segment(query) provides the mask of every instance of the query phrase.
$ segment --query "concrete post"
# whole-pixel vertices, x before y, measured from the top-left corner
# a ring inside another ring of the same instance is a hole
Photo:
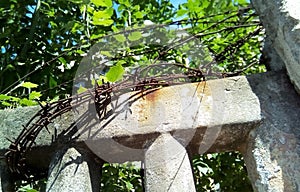
[[[147,150],[145,154],[145,161],[146,181],[145,185],[146,191],[157,192],[177,191],[184,192],[191,192],[196,191],[195,188],[192,171],[188,155],[184,147],[168,133],[164,133],[166,134],[161,134]]]
[[[253,90],[259,98],[262,110],[262,114],[264,120],[259,127],[251,131],[248,139],[247,149],[244,153],[244,156],[248,172],[254,191],[265,192],[300,191],[300,136],[300,98],[289,81],[288,76],[280,72],[275,72],[266,74],[264,76],[256,75],[250,77],[249,81],[252,86]]]
[[[79,152],[73,148],[69,148],[66,152],[62,151],[55,155],[50,165],[50,171],[46,189],[47,192],[76,192],[80,191],[85,192],[92,192],[92,188],[89,171],[87,162],[83,161],[83,158]]]

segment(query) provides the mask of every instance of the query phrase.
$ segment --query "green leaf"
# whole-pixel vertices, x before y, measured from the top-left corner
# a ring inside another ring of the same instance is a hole
[[[21,85],[21,86],[29,89],[30,88],[34,88],[38,87],[38,85],[30,82],[23,82]]]
[[[135,5],[133,8],[133,9],[138,11],[139,9],[140,11],[140,6],[139,5]]]
[[[79,89],[77,91],[78,95],[79,94],[84,92],[88,89],[80,85]]]
[[[12,104],[8,102],[4,101],[3,102],[2,100],[1,105],[9,107],[10,106],[12,106]]]
[[[93,24],[96,25],[109,26],[113,24],[114,22],[115,21],[110,18],[114,15],[113,14],[114,9],[112,8],[108,8],[102,11],[95,11],[93,15]]]
[[[141,32],[137,31],[133,32],[128,36],[128,38],[130,41],[135,41],[139,40],[142,36]]]
[[[27,185],[25,186],[24,186],[17,191],[22,192],[38,192],[38,191],[34,189],[33,190],[31,186]]]
[[[184,9],[181,9],[177,11],[177,17],[180,17],[188,13],[188,11]]]
[[[112,17],[113,13],[113,8],[108,8],[102,11],[95,11],[93,15],[93,20],[102,19],[107,19]]]
[[[112,4],[112,0],[91,0],[91,2],[97,6],[108,7],[112,7],[113,3]]]
[[[103,55],[110,57],[114,57],[113,56],[110,52],[111,51],[100,51],[100,54]]]
[[[94,20],[93,23],[95,25],[109,26],[113,24],[114,22],[114,20],[108,19],[97,19],[99,20]]]
[[[83,24],[78,22],[74,22],[73,26],[71,30],[72,33],[75,34],[79,31],[85,30],[84,29],[84,28]]]
[[[107,80],[111,82],[115,82],[121,79],[122,79],[124,72],[124,68],[122,66],[121,62],[118,62],[115,66],[111,67],[109,71],[106,74]]]
[[[52,88],[57,86],[57,81],[51,76],[50,75],[49,82],[49,87]]]
[[[112,26],[111,28],[113,32],[117,33],[118,31],[119,33],[119,29],[115,26]]]
[[[102,85],[104,81],[105,82],[109,82],[108,81],[107,77],[101,75],[97,81],[98,85]],[[93,83],[93,85],[94,85],[94,84]]]
[[[59,57],[58,60],[64,65],[66,65],[67,62],[66,61],[63,57]]]
[[[132,6],[131,5],[131,2],[130,4],[129,0],[119,0],[119,3],[124,5],[128,7]]]
[[[21,99],[19,102],[21,105],[27,106],[30,106],[37,105],[37,102],[30,100],[26,98]]]
[[[32,91],[29,96],[29,99],[32,100],[40,100],[38,99],[42,96],[41,92]]]
[[[133,189],[133,185],[129,182],[131,181],[125,181],[126,185],[126,189],[128,190],[132,190]]]
[[[15,70],[15,67],[13,65],[9,64],[8,64],[5,69],[8,70]],[[21,64],[19,63],[18,63],[19,65]]]
[[[98,39],[102,36],[104,35],[102,34],[92,34],[91,37],[92,41],[94,39]]]
[[[30,189],[25,192],[38,192],[38,191],[34,189]]]
[[[249,1],[247,0],[237,0],[238,4],[238,5],[242,6],[241,5],[245,6],[249,4]]]
[[[81,50],[76,50],[76,53],[81,54],[79,55],[85,54],[87,53]]]
[[[125,36],[121,34],[117,34],[119,35],[115,35],[114,37],[117,41],[121,42],[125,42],[126,40]]]
[[[1,94],[0,95],[0,100],[10,100],[11,98],[12,97],[7,95]]]
[[[143,12],[138,11],[133,14],[136,18],[143,18],[144,15]]]
[[[16,102],[17,102],[21,99],[20,98],[12,96],[10,96],[10,100]]]

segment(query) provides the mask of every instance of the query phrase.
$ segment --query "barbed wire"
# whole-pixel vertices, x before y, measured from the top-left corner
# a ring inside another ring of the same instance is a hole
[[[7,160],[7,163],[11,172],[29,181],[39,179],[41,172],[36,172],[28,167],[26,163],[26,153],[35,145],[35,141],[40,132],[44,129],[49,133],[53,132],[52,143],[59,142],[64,143],[68,143],[73,136],[72,141],[79,137],[82,134],[88,129],[80,130],[82,126],[90,121],[88,117],[96,119],[100,122],[104,120],[109,119],[105,126],[119,114],[128,109],[122,108],[122,103],[121,103],[108,110],[108,106],[118,99],[120,95],[129,92],[135,92],[128,102],[131,104],[147,94],[163,87],[177,85],[191,82],[198,82],[205,81],[205,77],[200,70],[190,68],[178,63],[161,63],[160,65],[168,66],[170,70],[175,66],[181,68],[183,72],[181,73],[174,74],[165,69],[165,74],[156,77],[143,75],[145,70],[146,71],[160,66],[158,65],[150,65],[127,76],[123,81],[113,84],[106,82],[104,82],[100,85],[96,83],[96,87],[88,90],[84,92],[65,99],[60,100],[52,103],[40,104],[41,109],[23,126],[23,129],[19,135],[15,140],[8,139],[11,143],[5,155]],[[57,118],[70,111],[76,111],[78,107],[83,105],[85,103],[91,103],[95,106],[97,117],[88,110],[83,114],[68,128],[62,131],[58,137],[57,130],[50,131],[48,126]],[[74,138],[75,133],[79,133]]]
[[[226,13],[230,15],[220,21],[212,22],[200,21],[208,17],[199,18],[185,19],[177,21],[173,21],[166,24],[162,24],[146,26],[142,28],[130,29],[117,33],[106,35],[94,40],[94,41],[115,35],[129,33],[136,31],[145,31],[156,28],[173,25],[179,25],[195,23],[212,24],[205,29],[190,36],[168,44],[168,45],[151,49],[134,50],[126,55],[116,56],[111,60],[118,60],[139,55],[158,53],[158,56],[153,60],[152,64],[142,68],[137,68],[134,73],[125,75],[123,80],[112,84],[104,81],[100,85],[95,81],[95,87],[76,95],[50,103],[43,105],[39,102],[41,109],[25,124],[23,129],[16,139],[9,139],[11,143],[6,154],[7,163],[11,172],[28,181],[38,180],[41,177],[45,177],[45,173],[36,171],[28,166],[26,160],[26,155],[32,148],[35,145],[36,139],[42,130],[47,130],[49,134],[54,133],[52,137],[52,143],[61,142],[65,143],[72,142],[89,129],[92,125],[84,129],[80,129],[92,119],[97,119],[97,122],[106,121],[103,126],[107,126],[117,115],[129,109],[122,108],[122,102],[115,106],[109,107],[123,94],[129,92],[135,92],[128,103],[132,103],[138,100],[144,95],[163,87],[170,86],[192,82],[197,82],[206,81],[206,77],[202,69],[189,67],[180,63],[170,63],[166,62],[157,64],[157,61],[166,53],[171,50],[196,38],[201,40],[203,38],[210,35],[218,34],[225,31],[229,33],[241,28],[256,27],[254,31],[248,33],[236,41],[229,44],[219,53],[214,53],[211,49],[210,52],[215,59],[204,66],[209,68],[214,62],[221,62],[231,56],[251,38],[258,35],[262,30],[261,23],[254,21],[247,22],[247,18],[255,16],[253,13],[249,14],[245,20],[241,23],[235,23],[229,20],[238,14],[242,14],[252,9],[250,7],[245,9]],[[50,130],[49,126],[56,119],[62,115],[71,111],[76,111],[84,102],[94,106],[96,111],[96,116],[87,110],[73,123],[66,129],[58,134],[56,129]],[[24,76],[4,90],[1,93],[5,92],[34,73],[67,54],[82,47],[82,45],[77,45],[60,54]],[[257,63],[256,59],[251,59],[251,63],[236,72],[215,74],[213,75],[224,77],[229,76],[238,75]],[[154,76],[147,76],[149,70],[156,69],[162,66],[168,66],[163,69],[164,73]],[[43,92],[73,83],[73,79],[71,80],[47,89],[40,91]],[[236,24],[233,26],[226,26],[219,29],[219,25],[226,22]],[[170,72],[172,67],[176,67],[181,68],[176,73]],[[92,137],[100,131],[101,130],[97,130]],[[217,29],[214,31],[208,31],[212,29]],[[83,75],[89,71],[84,71]],[[213,17],[220,14],[210,16]]]

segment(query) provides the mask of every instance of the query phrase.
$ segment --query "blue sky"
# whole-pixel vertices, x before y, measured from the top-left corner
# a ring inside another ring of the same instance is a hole
[[[187,0],[171,0],[171,3],[177,8],[179,4],[181,4],[187,2]]]

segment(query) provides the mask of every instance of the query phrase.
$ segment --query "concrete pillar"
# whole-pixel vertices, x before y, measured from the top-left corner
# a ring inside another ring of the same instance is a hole
[[[262,115],[264,119],[260,126],[250,132],[246,151],[244,152],[244,156],[250,180],[251,180],[254,191],[263,192],[280,192],[284,191],[289,192],[295,191],[300,191],[300,120],[299,116],[300,112],[300,96],[296,93],[287,76],[280,72],[276,72],[272,73],[268,73],[263,76],[253,76],[248,80],[252,86],[253,90],[259,98],[262,110]]]
[[[177,191],[184,192],[195,192],[195,186],[193,178],[193,175],[188,155],[185,148],[175,139],[168,133],[163,133],[165,134],[161,134],[147,150],[145,154],[145,181],[146,179],[145,187],[146,191],[157,192]]]
[[[83,157],[75,148],[71,148],[66,151],[62,151],[55,155],[50,165],[49,177],[46,188],[46,192],[80,192],[78,191],[87,192],[92,192],[92,187],[89,170],[87,162],[83,161]]]

